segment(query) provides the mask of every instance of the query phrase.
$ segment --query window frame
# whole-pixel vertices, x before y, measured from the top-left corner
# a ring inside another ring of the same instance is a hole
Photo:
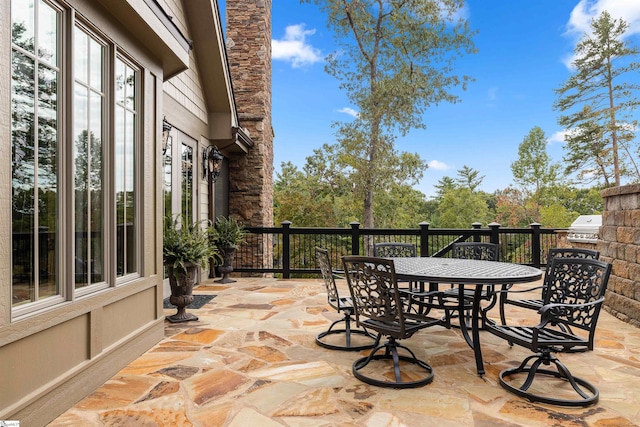
[[[112,39],[98,29],[72,7],[54,0],[33,0],[45,2],[59,13],[58,52],[58,98],[57,185],[58,199],[56,210],[58,233],[56,248],[57,294],[34,301],[28,301],[18,305],[10,304],[11,322],[17,321],[109,289],[128,284],[143,277],[143,204],[142,193],[144,189],[144,131],[145,109],[144,84],[146,68],[123,49]],[[104,251],[103,280],[84,287],[76,288],[74,259],[76,252],[75,237],[75,202],[74,127],[74,88],[76,81],[74,66],[74,37],[77,30],[83,31],[100,43],[104,49],[103,78],[104,105],[102,113],[103,125],[103,197],[104,209],[102,246]],[[115,180],[115,111],[116,105],[115,70],[116,59],[121,60],[136,72],[135,91],[136,103],[135,110],[133,165],[134,169],[133,188],[135,194],[133,199],[135,236],[134,253],[136,266],[133,272],[120,276],[116,273],[117,239]],[[13,284],[14,266],[11,260],[11,285],[10,294],[13,300]],[[11,40],[11,58],[17,48]]]

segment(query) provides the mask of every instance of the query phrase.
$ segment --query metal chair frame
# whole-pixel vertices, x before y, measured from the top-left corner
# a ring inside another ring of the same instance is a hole
[[[373,247],[373,251],[374,257],[386,258],[407,257],[416,257],[416,249],[415,245],[411,243],[391,242],[382,242],[380,243],[375,243]]]
[[[370,333],[365,329],[352,328],[351,324],[354,312],[354,308],[350,297],[340,297],[335,280],[337,278],[343,278],[335,272],[332,268],[328,250],[316,247],[316,259],[319,265],[327,293],[327,303],[339,313],[344,313],[343,317],[333,322],[327,330],[317,335],[315,340],[318,345],[332,350],[353,351],[360,351],[372,348],[374,344],[376,337]],[[353,345],[351,341],[352,334],[366,336],[372,339],[371,344],[361,345]],[[337,334],[344,334],[344,345],[339,345],[333,344],[324,339],[325,337]],[[333,329],[343,323],[345,327]]]
[[[399,340],[409,338],[422,329],[440,324],[440,320],[407,312],[403,309],[406,305],[401,296],[392,260],[372,257],[348,256],[343,258],[344,268],[354,307],[357,324],[377,332],[376,344],[368,356],[357,359],[352,366],[353,375],[363,382],[380,387],[403,388],[413,388],[431,383],[434,376],[432,367],[427,363],[417,358],[411,349],[398,343]],[[388,381],[368,375],[362,370],[371,363],[379,360],[391,360],[393,364],[394,380]],[[424,373],[423,377],[413,380],[406,380],[402,374],[402,365],[407,363],[419,366]],[[380,345],[381,337],[386,335],[387,341]],[[400,348],[409,355],[399,354]]]
[[[474,242],[460,242],[452,244],[452,258],[494,261],[498,261],[498,245],[494,243]],[[459,291],[456,286],[452,286],[451,288],[443,291],[441,300],[447,302],[443,305],[445,308],[445,317],[443,320],[447,327],[452,327],[451,319],[459,316],[451,314],[451,311],[460,311],[459,306]],[[488,289],[482,293],[482,299],[490,301],[489,305],[483,308],[483,311],[488,311],[496,304],[495,285],[488,285]],[[474,298],[475,290],[471,289],[465,289],[464,294],[464,298],[468,303],[464,310],[465,314],[465,320],[470,316],[471,304]],[[485,315],[480,318],[484,329]],[[451,308],[452,304],[454,308]]]
[[[545,269],[545,277],[541,286],[534,287],[526,289],[512,289],[512,285],[504,285],[500,291],[499,304],[500,319],[502,324],[506,324],[505,305],[512,305],[531,310],[537,311],[543,306],[545,294],[547,286],[546,283],[551,262],[555,258],[568,258],[599,259],[600,251],[580,248],[553,248],[548,251],[547,262]],[[513,299],[509,298],[509,294],[528,292],[541,289],[540,298],[524,299]]]
[[[598,319],[611,270],[611,265],[594,259],[571,258],[556,258],[552,259],[548,273],[547,287],[542,308],[540,309],[541,319],[539,324],[534,327],[501,325],[487,322],[486,329],[491,333],[508,341],[529,349],[537,354],[527,357],[519,366],[501,371],[499,375],[499,382],[503,388],[530,401],[565,406],[587,406],[597,403],[600,394],[594,385],[583,379],[573,376],[568,368],[557,359],[553,353],[593,350],[594,336]],[[537,394],[529,390],[535,379],[540,376],[554,377],[567,381],[575,394],[576,398],[567,398],[548,396]],[[510,380],[519,374],[526,374],[526,380],[518,387]],[[572,333],[571,328],[579,329],[587,332],[588,338]],[[559,330],[553,325],[565,325],[564,329]],[[540,366],[555,366],[555,371]]]

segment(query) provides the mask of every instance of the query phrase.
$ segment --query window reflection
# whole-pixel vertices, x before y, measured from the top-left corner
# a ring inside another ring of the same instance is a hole
[[[104,281],[104,204],[103,179],[104,175],[103,164],[103,120],[104,98],[102,78],[102,70],[104,66],[104,47],[82,29],[76,26],[74,37],[74,74],[75,78],[74,91],[74,127],[75,225],[75,252],[74,263],[76,288]],[[95,81],[95,76],[99,76],[99,80]]]
[[[182,216],[188,224],[193,223],[193,180],[194,176],[193,163],[193,148],[185,144],[182,144],[182,152],[181,156],[182,164],[182,211],[181,209]]]
[[[137,271],[137,248],[136,227],[137,223],[135,183],[136,175],[135,161],[137,137],[137,106],[135,102],[136,97],[138,72],[119,57],[116,61],[116,95],[115,124],[115,184],[116,196],[117,248],[117,272],[119,276],[132,273]]]
[[[59,79],[58,54],[60,17],[58,11],[43,1],[13,0],[11,5],[12,15],[12,77],[11,98],[12,118],[11,122],[12,140],[12,290],[14,306],[60,294],[57,275],[58,222],[58,83]],[[40,23],[37,34],[34,30],[36,19]]]

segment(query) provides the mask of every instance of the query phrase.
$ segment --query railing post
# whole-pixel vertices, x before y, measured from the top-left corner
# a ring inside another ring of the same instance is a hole
[[[286,279],[290,278],[290,227],[292,223],[286,220],[281,223],[282,227],[282,233],[283,243],[282,241],[283,252],[282,256],[283,278]]]
[[[359,255],[359,250],[360,224],[360,223],[355,221],[350,223],[351,229],[351,235],[352,255]]]
[[[419,222],[420,230],[420,257],[429,257],[429,244],[428,240],[429,228],[430,224],[427,222]]]
[[[482,223],[478,222],[471,223],[472,229],[479,229],[482,227]],[[477,234],[473,236],[473,241],[476,242],[481,242],[481,236]]]
[[[529,225],[532,230],[532,262],[533,266],[539,268],[541,264],[541,231],[540,233],[541,224],[536,222]]]
[[[490,243],[494,243],[499,245],[499,229],[501,225],[500,224],[496,222],[491,222],[493,223],[488,224],[488,226],[491,230],[490,241]]]

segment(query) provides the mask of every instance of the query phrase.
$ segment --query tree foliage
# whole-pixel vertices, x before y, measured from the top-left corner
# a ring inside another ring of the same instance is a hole
[[[552,163],[546,151],[546,147],[547,139],[543,130],[539,126],[534,126],[518,147],[518,159],[511,164],[511,168],[515,183],[517,184],[523,193],[524,198],[531,202],[533,206],[540,207],[543,203],[543,199],[545,196],[545,190],[556,183],[558,178],[559,165]],[[536,208],[532,220],[536,222],[540,221],[540,211]]]
[[[625,76],[640,69],[640,64],[632,61],[640,51],[623,39],[629,26],[623,19],[613,19],[607,11],[603,12],[591,21],[592,34],[585,34],[575,49],[576,58],[573,64],[576,70],[562,86],[556,91],[558,98],[554,104],[554,108],[566,114],[560,115],[558,123],[567,129],[567,154],[564,159],[567,163],[566,172],[577,172],[580,179],[591,178],[595,180],[602,180],[605,185],[620,185],[622,176],[632,174],[634,181],[640,178],[631,145],[633,141],[633,129],[638,125],[632,118],[632,113],[640,103],[634,95],[640,86],[623,80]]]
[[[473,193],[481,184],[485,176],[479,176],[480,172],[466,165],[464,165],[462,169],[457,172],[458,176],[455,181],[457,185],[464,188],[468,188]]]
[[[396,135],[405,135],[410,129],[424,127],[423,114],[427,108],[442,101],[455,102],[459,99],[451,90],[459,86],[465,87],[470,78],[457,76],[452,65],[462,52],[475,52],[471,39],[472,33],[464,20],[454,21],[454,13],[465,4],[463,0],[302,0],[319,6],[328,17],[328,25],[334,32],[338,50],[327,58],[326,71],[340,81],[340,87],[358,111],[358,116],[351,122],[336,123],[340,163],[347,167],[356,187],[355,191],[363,200],[364,227],[374,227],[374,194],[389,190],[394,185],[414,182],[421,177],[427,164],[416,155],[395,152],[394,143]]]

